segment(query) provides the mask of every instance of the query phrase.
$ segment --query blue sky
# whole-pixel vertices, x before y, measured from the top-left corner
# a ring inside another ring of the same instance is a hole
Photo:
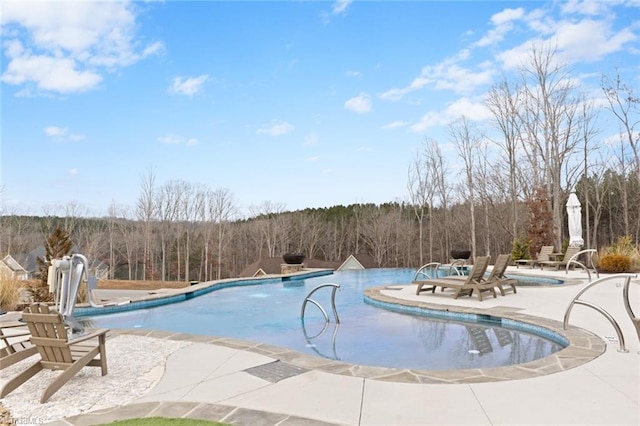
[[[601,102],[601,75],[620,73],[628,84],[638,88],[640,71],[640,1],[409,1],[225,2],[221,1],[109,2],[35,2],[2,0],[1,129],[2,208],[5,213],[43,214],[76,204],[86,215],[105,215],[111,203],[134,207],[143,177],[152,169],[158,186],[174,179],[231,191],[243,211],[267,201],[284,205],[288,210],[367,202],[378,203],[407,199],[407,171],[417,150],[427,137],[441,141],[443,153],[456,163],[445,133],[447,124],[463,115],[485,127],[490,116],[483,104],[484,94],[503,76],[513,75],[530,51],[531,42],[553,42],[585,92]],[[603,131],[603,140],[612,135]]]

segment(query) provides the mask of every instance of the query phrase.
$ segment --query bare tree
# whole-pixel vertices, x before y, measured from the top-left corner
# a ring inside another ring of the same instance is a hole
[[[169,181],[159,188],[157,200],[157,215],[159,223],[160,231],[161,276],[161,280],[164,281],[167,279],[168,257],[167,251],[171,232],[178,218],[182,195],[182,187],[180,181]]]
[[[477,252],[476,241],[476,225],[475,202],[475,189],[474,180],[475,158],[477,158],[480,145],[480,137],[477,131],[465,116],[462,117],[449,125],[449,133],[451,138],[464,165],[464,170],[466,181],[466,190],[464,194],[469,205],[470,222],[469,220],[472,256],[475,257]]]
[[[435,183],[435,195],[437,195],[439,200],[439,208],[442,214],[442,249],[440,254],[441,260],[446,260],[450,250],[450,233],[448,216],[450,183],[447,181],[448,167],[438,144],[435,140],[431,140],[428,145],[426,154],[427,156],[427,167],[431,169],[431,174]],[[433,225],[430,219],[430,258],[433,259],[433,248],[432,244],[433,230]],[[432,207],[435,203],[435,198],[429,203]]]
[[[256,217],[257,229],[261,236],[263,241],[266,245],[268,257],[275,257],[276,251],[278,247],[278,242],[284,238],[283,235],[284,225],[282,215],[285,210],[285,205],[281,203],[276,203],[269,201],[265,201],[258,205],[249,207],[251,214]]]
[[[233,195],[227,188],[219,188],[210,194],[208,204],[209,212],[209,216],[217,228],[217,257],[216,278],[221,280],[221,270],[223,250],[229,242],[226,238],[229,230],[229,223],[237,214],[237,205]]]
[[[153,223],[157,211],[155,181],[155,174],[152,168],[148,168],[146,174],[141,177],[141,192],[138,198],[136,208],[136,212],[138,219],[144,223],[144,240],[143,263],[142,279],[147,280],[147,273],[152,270],[151,259],[151,235]]]
[[[418,224],[418,235],[419,261],[420,265],[424,265],[424,222],[427,212],[431,224],[431,210],[435,189],[435,180],[432,174],[434,170],[428,166],[429,163],[427,142],[425,142],[421,150],[417,152],[412,164],[410,165],[408,173],[408,188],[411,205]],[[432,249],[431,238],[430,234],[430,246]],[[432,253],[430,249],[430,258],[432,257]]]
[[[583,151],[584,155],[583,162],[583,178],[586,186],[588,185],[589,167],[589,158],[594,149],[592,145],[594,137],[600,132],[595,126],[595,119],[596,115],[593,102],[589,101],[586,96],[582,99],[580,112],[582,128],[581,132],[583,144]],[[591,201],[589,197],[590,190],[586,190],[584,193],[585,227],[586,225],[585,240],[587,249],[591,247],[590,233],[590,207]]]
[[[521,92],[519,87],[514,87],[505,79],[493,87],[487,96],[486,105],[493,115],[495,125],[500,131],[503,139],[497,142],[506,157],[507,169],[507,173],[509,185],[508,189],[510,198],[512,219],[511,224],[511,234],[516,238],[518,234],[518,184],[517,186],[519,172],[517,150],[522,132],[521,124],[518,111],[519,107]],[[529,187],[525,184],[524,188]]]
[[[535,186],[543,183],[548,194],[553,223],[556,247],[561,247],[563,205],[566,198],[563,188],[571,187],[571,183],[563,181],[562,172],[572,164],[571,159],[578,152],[576,148],[580,140],[578,117],[579,104],[574,96],[575,90],[565,65],[559,64],[555,49],[548,47],[533,47],[528,63],[522,69],[524,100],[524,107],[520,109],[520,118],[526,134],[522,144],[528,154]]]
[[[379,207],[369,208],[363,211],[361,234],[363,240],[379,266],[385,266],[386,264],[388,253],[391,248],[389,242],[393,239],[394,225],[398,218],[398,214],[395,210],[390,212],[378,206]]]
[[[640,187],[640,131],[636,130],[640,123],[640,97],[634,94],[633,88],[626,85],[618,74],[613,78],[603,77],[602,87],[608,102],[607,109],[612,112],[617,119],[619,127],[620,147],[618,157],[621,168],[624,172],[620,185],[623,197],[623,216],[625,228],[625,235],[630,235],[630,206],[627,176],[635,176],[635,184]],[[637,209],[635,213],[636,219],[636,241],[640,240],[640,201],[636,194],[635,202]]]

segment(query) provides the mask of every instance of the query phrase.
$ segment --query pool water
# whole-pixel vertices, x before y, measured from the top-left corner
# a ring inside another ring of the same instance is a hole
[[[393,312],[364,303],[363,294],[366,287],[409,283],[416,269],[370,269],[359,271],[339,271],[332,275],[285,281],[266,280],[264,284],[224,288],[183,302],[151,308],[87,318],[93,326],[115,328],[138,328],[230,337],[271,344],[307,353],[351,363],[385,367],[436,370],[497,367],[523,363],[544,357],[562,349],[562,345],[533,334],[498,327],[494,324],[478,322],[470,323],[446,321],[426,317]],[[317,286],[329,282],[340,284],[335,300],[341,323],[335,324],[330,304],[331,288],[320,289],[312,296],[326,311],[331,321],[327,325],[320,310],[310,303],[306,306],[304,323],[301,319],[301,306],[306,295]]]

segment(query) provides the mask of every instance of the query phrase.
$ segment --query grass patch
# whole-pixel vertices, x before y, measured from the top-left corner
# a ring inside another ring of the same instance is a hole
[[[229,424],[199,419],[179,418],[155,417],[146,417],[144,418],[138,418],[123,420],[104,424],[122,426],[213,426],[232,426]]]

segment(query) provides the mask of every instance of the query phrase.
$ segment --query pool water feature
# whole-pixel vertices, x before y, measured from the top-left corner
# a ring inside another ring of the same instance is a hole
[[[455,322],[387,310],[364,303],[363,294],[367,287],[403,284],[410,282],[415,269],[371,269],[362,271],[341,271],[328,276],[282,281],[267,280],[262,284],[225,288],[178,303],[126,312],[88,317],[93,326],[115,328],[138,328],[216,336],[223,336],[265,343],[355,364],[408,369],[439,370],[498,367],[528,362],[545,357],[563,348],[561,343],[526,332],[501,327],[495,322],[480,319],[474,322]],[[305,296],[317,286],[328,282],[341,284],[336,296],[336,305],[341,322],[336,325],[331,315],[330,288],[315,293],[314,297],[329,314],[332,322],[327,325],[320,310],[308,303],[303,323],[300,317],[300,309]]]

